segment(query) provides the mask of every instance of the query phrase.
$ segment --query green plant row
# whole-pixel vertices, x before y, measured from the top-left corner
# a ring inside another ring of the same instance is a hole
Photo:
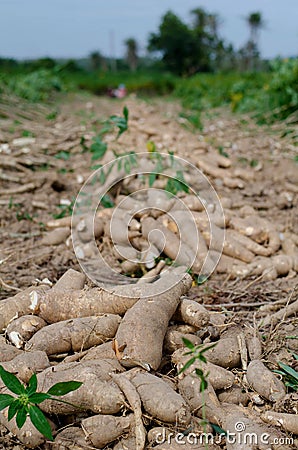
[[[210,108],[227,105],[234,111],[253,113],[259,122],[269,122],[286,118],[298,111],[298,59],[289,59],[287,60],[276,60],[271,63],[271,70],[267,72],[242,73],[238,72],[226,73],[200,73],[188,78],[180,78],[174,75],[161,71],[140,71],[133,73],[128,71],[110,72],[87,71],[81,70],[73,71],[58,65],[50,69],[38,69],[30,73],[21,74],[18,70],[15,74],[11,73],[0,72],[0,93],[6,90],[20,97],[33,102],[47,101],[55,91],[74,91],[80,89],[99,95],[106,94],[109,88],[117,87],[121,83],[125,84],[129,93],[136,93],[142,95],[163,95],[172,94],[181,101],[183,107],[193,112],[191,120],[195,121],[194,115]]]

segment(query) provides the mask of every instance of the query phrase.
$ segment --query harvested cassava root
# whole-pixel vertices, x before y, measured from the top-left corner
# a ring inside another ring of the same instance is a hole
[[[43,327],[41,330],[37,331],[33,337],[26,344],[25,349],[30,351],[41,350],[50,355],[74,351],[74,352],[87,349],[93,346],[98,345],[114,337],[121,320],[120,316],[109,314],[99,316],[94,316],[63,321]]]
[[[120,354],[120,360],[123,365],[127,367],[133,367],[138,365],[148,370],[152,369],[157,370],[161,362],[163,342],[169,322],[179,304],[181,295],[185,294],[191,288],[192,278],[186,273],[184,278],[170,290],[165,291],[157,297],[140,299],[134,306],[127,311],[118,329],[115,339],[115,343]]]
[[[145,273],[156,266],[156,257],[171,258],[176,264],[190,266],[194,274],[208,275],[216,270],[221,273],[227,273],[230,278],[260,276],[270,280],[290,274],[298,271],[298,246],[294,236],[286,232],[281,234],[274,224],[262,217],[251,206],[235,207],[230,199],[222,198],[222,207],[218,199],[211,198],[208,190],[200,192],[200,196],[187,194],[169,198],[162,189],[149,190],[139,198],[124,197],[120,194],[115,200],[117,205],[112,210],[102,209],[95,215],[94,234],[97,243],[109,243],[113,251],[112,256],[114,265],[123,274],[136,274],[141,268]],[[93,239],[92,224],[89,219],[87,236],[79,236],[81,250],[88,255],[88,239]],[[240,178],[223,177],[230,187],[238,187]],[[226,172],[226,168],[217,168],[213,175]],[[243,188],[243,183],[240,179],[240,184]],[[206,163],[202,162],[204,168]]]
[[[37,373],[38,391],[45,392],[55,383],[74,380],[83,382],[78,389],[61,397],[64,402],[47,400],[38,405],[53,423],[53,430],[58,427],[63,429],[59,432],[54,431],[55,441],[52,448],[56,450],[76,450],[90,448],[121,450],[170,449],[189,448],[204,449],[202,418],[234,433],[237,419],[259,435],[266,433],[278,438],[284,438],[283,431],[296,433],[295,416],[277,411],[269,411],[260,416],[251,410],[251,399],[257,395],[275,409],[286,393],[284,384],[262,362],[262,342],[257,330],[249,329],[244,332],[240,327],[225,323],[225,316],[216,317],[195,299],[185,297],[193,282],[190,275],[175,268],[151,282],[115,288],[113,292],[107,292],[100,288],[83,288],[85,278],[73,271],[65,274],[52,289],[35,294],[34,315],[27,314],[12,321],[6,328],[10,343],[3,337],[0,343],[6,349],[13,349],[10,355],[7,350],[3,367],[17,375],[21,381],[27,382],[33,372]],[[0,412],[0,422],[29,448],[42,447],[45,438],[28,422],[22,430],[18,430],[15,421],[7,422],[7,408]],[[182,338],[186,338],[195,345],[202,343],[201,350],[212,343],[217,344],[204,352],[207,362],[196,360],[184,370],[180,372],[191,357]],[[203,393],[197,372],[202,374],[209,382]],[[14,347],[20,342],[10,336],[17,331],[21,337],[23,350]],[[0,384],[0,392],[7,393],[5,386]],[[209,449],[219,449],[209,441]],[[228,444],[230,450],[239,450],[235,446]],[[213,433],[208,424],[206,430]],[[267,422],[274,426],[269,429]],[[71,423],[71,427],[63,428]]]

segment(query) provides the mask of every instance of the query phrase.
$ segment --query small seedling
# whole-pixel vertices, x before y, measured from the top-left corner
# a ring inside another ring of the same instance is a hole
[[[59,159],[64,160],[64,161],[69,160],[69,159],[71,155],[69,151],[66,151],[62,150],[58,152],[55,156],[55,158]]]
[[[49,113],[46,117],[47,120],[52,121],[50,120],[54,120],[56,119],[58,115],[58,111],[53,111]]]
[[[35,136],[34,133],[29,130],[23,130],[22,133],[22,137],[33,137]]]
[[[207,433],[207,427],[208,422],[206,418],[206,404],[204,394],[207,389],[208,385],[208,378],[209,372],[205,373],[202,366],[208,362],[204,354],[207,351],[215,347],[216,343],[208,345],[210,346],[198,345],[194,345],[192,342],[185,338],[182,338],[183,344],[190,350],[184,354],[186,355],[190,355],[190,358],[180,370],[178,375],[182,373],[192,366],[195,362],[199,362],[199,367],[195,367],[195,375],[199,378],[200,382],[200,386],[199,390],[202,395],[202,424],[204,429],[204,433]],[[206,441],[206,448],[208,448],[208,444]]]
[[[257,167],[259,163],[259,161],[255,159],[252,159],[250,162],[250,166],[253,168]]]
[[[17,211],[16,216],[16,217],[18,221],[25,220],[33,221],[33,218],[27,211],[23,212]]]
[[[184,112],[182,112],[179,114],[180,118],[184,119],[190,128],[194,130],[202,130],[203,128],[202,122],[201,119],[201,115],[200,111],[194,111],[190,113]]]
[[[208,346],[200,345],[194,345],[192,342],[185,338],[182,338],[184,345],[190,350],[184,354],[187,355],[192,355],[192,356],[179,371],[179,374],[184,372],[186,370],[197,361],[201,363],[206,364],[207,360],[203,353],[215,347],[216,343],[212,344]],[[200,387],[200,393],[206,390],[208,386],[207,378],[209,374],[208,371],[205,375],[201,368],[195,370],[196,375],[200,378],[201,382]]]
[[[105,134],[113,132],[116,127],[118,131],[116,138],[117,140],[128,128],[128,121],[129,113],[128,108],[124,105],[123,112],[123,117],[115,115],[110,116],[104,123],[102,128],[99,132],[93,139],[92,146],[91,144],[90,150],[92,154],[92,161],[100,159],[104,156],[106,152],[108,147],[106,143],[101,139]],[[86,150],[85,142],[81,140],[81,144],[83,148],[83,151],[87,151]]]
[[[30,215],[27,211],[23,211],[22,208],[22,204],[20,203],[14,203],[13,198],[14,197],[10,197],[8,207],[10,209],[16,208],[16,219],[19,221],[24,220],[28,220],[33,221],[33,216]]]
[[[60,219],[67,216],[71,215],[72,213],[75,200],[73,199],[70,204],[64,205],[58,205],[58,207],[60,210],[60,212],[58,213],[52,214],[53,218],[56,219]]]
[[[220,155],[225,157],[228,158],[229,158],[229,155],[225,150],[223,146],[219,146],[218,149],[218,151]]]
[[[27,386],[21,383],[17,377],[0,366],[0,375],[5,386],[13,393],[17,395],[17,397],[7,394],[0,394],[0,411],[8,407],[8,421],[9,421],[16,416],[16,423],[19,429],[21,429],[27,420],[28,414],[32,423],[37,430],[49,440],[53,440],[52,430],[49,423],[44,414],[37,405],[48,399],[49,399],[66,403],[69,403],[55,397],[62,396],[78,389],[82,384],[82,382],[74,381],[55,383],[46,393],[40,392],[36,392],[37,388],[37,379],[36,374],[33,374],[30,379]]]
[[[104,123],[104,127],[100,130],[100,135],[103,135],[112,131],[115,127],[118,128],[118,133],[116,139],[117,139],[128,129],[128,125],[129,111],[128,109],[125,105],[122,112],[123,113],[123,117],[115,115],[111,115]]]
[[[207,281],[208,277],[207,275],[202,274],[200,275],[192,274],[193,279],[194,277],[195,284],[199,286],[204,284]]]

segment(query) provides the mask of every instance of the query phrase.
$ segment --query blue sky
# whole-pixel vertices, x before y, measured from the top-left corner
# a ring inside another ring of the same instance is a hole
[[[141,47],[145,47],[149,33],[157,30],[162,15],[170,9],[185,20],[190,21],[190,10],[199,7],[205,8],[209,11],[218,13],[223,21],[220,31],[222,35],[239,48],[248,39],[248,30],[243,18],[251,12],[261,10],[267,27],[261,32],[260,43],[261,52],[264,57],[272,57],[279,55],[284,57],[298,54],[298,0],[239,0],[139,0],[0,0],[0,57],[31,58],[44,56],[59,57],[84,57],[94,50],[99,50],[108,56],[112,54],[122,56],[124,51],[123,41],[130,37],[136,38]]]

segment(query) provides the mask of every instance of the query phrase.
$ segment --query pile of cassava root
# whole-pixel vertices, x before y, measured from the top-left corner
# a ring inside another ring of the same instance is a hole
[[[3,333],[0,343],[1,365],[26,383],[33,372],[37,373],[39,391],[44,392],[57,382],[75,380],[83,383],[79,389],[61,397],[70,403],[47,400],[39,405],[50,421],[55,439],[54,443],[45,443],[45,439],[28,420],[22,429],[18,429],[14,420],[7,421],[7,408],[0,413],[0,422],[28,448],[49,448],[55,450],[104,449],[123,450],[138,450],[154,448],[158,450],[203,450],[207,447],[199,436],[204,432],[213,433],[220,440],[207,444],[210,450],[223,448],[228,450],[283,449],[297,448],[294,438],[298,431],[297,409],[285,412],[285,405],[289,396],[283,383],[262,361],[262,342],[257,330],[248,326],[243,329],[228,322],[223,314],[209,312],[200,303],[187,297],[192,281],[189,274],[181,275],[181,269],[166,268],[154,282],[115,287],[112,293],[97,287],[86,287],[84,274],[69,269],[53,287],[43,284],[29,288],[0,302],[0,327]],[[180,374],[180,370],[190,358],[183,346],[183,336],[195,345],[217,343],[214,347],[206,351],[207,363],[197,361]],[[210,424],[214,424],[231,433],[236,433],[237,441],[217,436]],[[202,369],[208,381],[207,389],[200,393],[200,380],[195,373],[197,368]],[[253,433],[254,438],[241,445],[246,433]],[[0,393],[9,392],[2,382]],[[205,415],[209,423],[203,427],[202,419]],[[292,435],[293,445],[288,444]],[[244,427],[240,432],[239,423]]]
[[[74,246],[78,258],[86,271],[91,272],[94,266],[99,273],[98,248],[107,264],[117,273],[134,277],[142,271],[144,276],[157,275],[162,268],[162,263],[157,268],[157,256],[191,268],[194,274],[209,275],[213,270],[225,274],[231,279],[251,277],[261,277],[263,281],[273,280],[281,276],[295,276],[298,271],[298,239],[295,234],[287,231],[281,232],[278,225],[260,216],[255,209],[247,205],[240,208],[234,208],[231,198],[221,197],[220,202],[210,202],[207,189],[205,198],[203,189],[200,193],[200,197],[192,194],[179,193],[176,197],[171,197],[162,189],[146,189],[134,196],[117,195],[114,199],[116,205],[112,208],[100,208],[93,217],[87,214],[73,220],[75,240],[71,243],[71,217],[66,217],[48,222],[46,226],[50,229],[43,239],[43,245],[56,245],[65,242],[69,246]],[[126,195],[134,191],[136,180],[133,178],[128,185],[120,187]],[[103,271],[103,277],[97,281],[105,280],[107,276]],[[114,284],[120,284],[118,279],[114,277]],[[161,188],[163,180],[157,180]],[[148,239],[151,245],[148,251]],[[153,269],[153,273],[146,273]]]

